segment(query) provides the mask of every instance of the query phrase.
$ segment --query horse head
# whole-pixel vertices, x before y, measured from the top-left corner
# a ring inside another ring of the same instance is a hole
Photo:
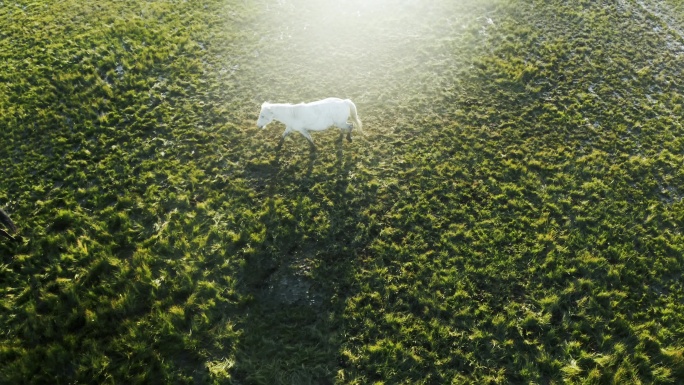
[[[274,115],[273,111],[271,109],[269,104],[265,102],[264,102],[261,107],[259,117],[256,124],[258,128],[263,128],[268,124],[273,121]]]

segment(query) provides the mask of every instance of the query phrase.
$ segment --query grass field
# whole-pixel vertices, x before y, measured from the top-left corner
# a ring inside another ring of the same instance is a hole
[[[162,0],[42,1],[0,2],[0,204],[19,226],[22,243],[0,242],[0,383],[103,384],[179,383],[200,384],[413,384],[509,383],[676,384],[684,378],[684,126],[684,7],[676,0],[481,0],[447,1]],[[283,125],[255,128],[260,103],[309,101],[330,96],[353,99],[365,127],[349,144],[333,131],[313,134],[319,151],[311,152],[305,138],[293,134],[277,149]]]

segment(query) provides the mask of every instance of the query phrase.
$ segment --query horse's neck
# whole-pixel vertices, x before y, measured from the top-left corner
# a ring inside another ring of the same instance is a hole
[[[296,112],[297,110],[296,105],[288,104],[275,104],[271,107],[275,114],[275,119],[280,121],[285,124],[289,124],[288,123],[296,118]]]

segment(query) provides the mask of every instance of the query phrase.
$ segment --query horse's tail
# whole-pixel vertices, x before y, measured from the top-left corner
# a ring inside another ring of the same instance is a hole
[[[349,106],[350,110],[350,115],[352,119],[354,124],[359,130],[359,131],[363,131],[362,127],[362,123],[358,115],[357,110],[355,104],[349,99],[344,100],[346,101]]]

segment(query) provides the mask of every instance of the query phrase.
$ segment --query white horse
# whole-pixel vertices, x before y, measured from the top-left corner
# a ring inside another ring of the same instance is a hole
[[[257,127],[262,128],[274,120],[285,124],[286,128],[282,136],[281,143],[287,135],[294,131],[298,132],[308,140],[313,148],[315,147],[310,131],[323,131],[333,126],[338,127],[342,133],[346,133],[348,141],[352,141],[351,134],[354,124],[361,131],[362,124],[358,116],[355,104],[350,99],[329,98],[308,103],[292,104],[283,104],[263,103],[257,123]],[[346,120],[351,117],[353,125]]]

